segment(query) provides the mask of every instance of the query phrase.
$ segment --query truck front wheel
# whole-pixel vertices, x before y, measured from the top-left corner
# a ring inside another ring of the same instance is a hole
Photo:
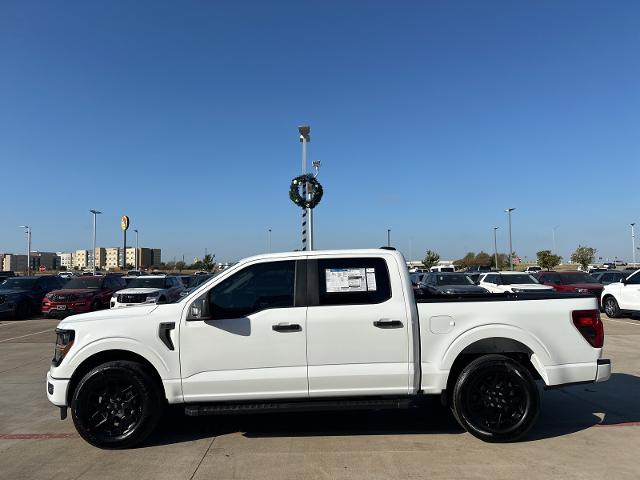
[[[539,414],[540,406],[539,396],[535,381],[529,371],[524,366],[508,357],[500,355],[485,355],[474,360],[463,369],[456,382],[453,392],[452,408],[456,418],[463,428],[476,437],[486,442],[510,442],[515,441],[526,435],[535,422]]]
[[[79,434],[89,443],[100,448],[116,449],[132,447],[142,442],[155,428],[161,417],[163,402],[159,387],[142,365],[129,361],[110,361],[94,368],[81,379],[73,394],[71,405],[72,418]]]

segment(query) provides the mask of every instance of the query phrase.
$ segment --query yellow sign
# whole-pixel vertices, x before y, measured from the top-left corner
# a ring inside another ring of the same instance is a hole
[[[121,218],[121,228],[124,232],[125,231],[129,228],[129,217],[125,215],[124,214]]]

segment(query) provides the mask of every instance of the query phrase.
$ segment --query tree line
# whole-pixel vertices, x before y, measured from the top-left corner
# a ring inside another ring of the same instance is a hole
[[[454,260],[453,264],[459,269],[462,269],[476,266],[489,267],[496,267],[496,258],[495,254],[491,254],[481,251],[477,253],[473,252],[469,252],[462,258]],[[571,262],[579,264],[586,270],[589,264],[594,262],[597,250],[591,247],[579,245],[575,251],[570,255]],[[537,260],[537,264],[544,269],[551,270],[560,264],[562,260],[561,256],[554,254],[549,250],[541,250],[536,253]],[[422,262],[427,269],[438,264],[440,260],[440,255],[434,251],[428,249]],[[505,253],[497,253],[497,269],[503,269],[509,267],[509,255]],[[515,251],[512,256],[516,256]]]

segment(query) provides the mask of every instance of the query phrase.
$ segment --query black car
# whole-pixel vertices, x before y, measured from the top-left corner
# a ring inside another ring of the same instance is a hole
[[[54,290],[61,288],[67,281],[56,276],[25,276],[21,277],[11,277],[5,280],[0,286],[0,314],[9,316],[12,318],[22,319],[34,313],[39,312],[41,304],[45,295]]]
[[[626,271],[606,271],[592,274],[592,277],[598,282],[602,284],[607,285],[611,283],[617,283],[631,275],[632,272]]]
[[[487,293],[487,290],[474,284],[467,274],[462,273],[444,272],[433,272],[426,275],[423,281],[424,286],[423,291],[429,295],[457,295],[480,294]]]

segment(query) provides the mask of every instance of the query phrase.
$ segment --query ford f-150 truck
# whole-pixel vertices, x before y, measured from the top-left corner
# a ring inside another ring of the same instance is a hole
[[[246,258],[174,303],[146,305],[77,315],[63,320],[58,326],[54,357],[46,381],[47,396],[65,419],[69,406],[76,429],[85,440],[101,448],[127,448],[142,442],[158,423],[165,404],[183,404],[187,416],[282,411],[407,408],[420,405],[428,395],[439,395],[464,429],[484,441],[515,441],[527,433],[537,419],[540,407],[537,381],[548,387],[608,380],[612,368],[609,360],[601,359],[604,335],[596,298],[575,293],[563,294],[553,292],[431,296],[421,299],[415,297],[404,258],[399,252],[385,248],[368,250],[291,252]]]

